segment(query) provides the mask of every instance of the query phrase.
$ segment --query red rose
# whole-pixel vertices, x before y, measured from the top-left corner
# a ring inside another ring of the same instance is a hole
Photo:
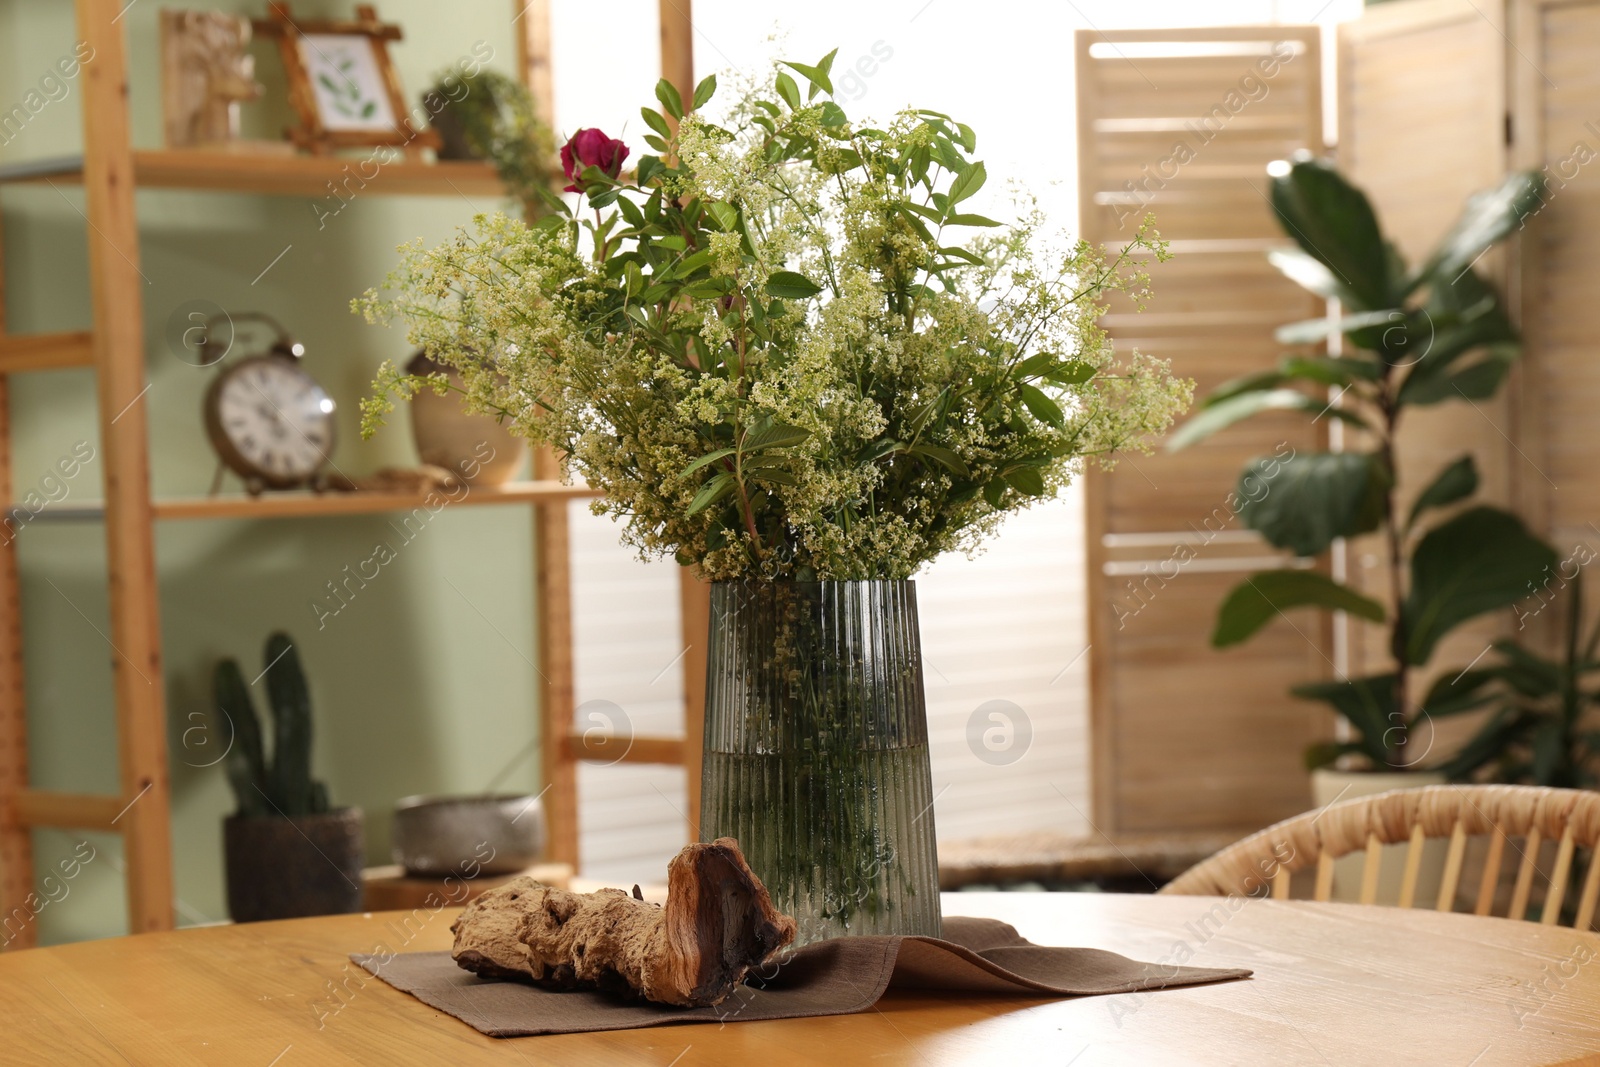
[[[578,130],[560,150],[564,174],[571,184],[565,187],[566,192],[584,192],[584,187],[579,177],[584,169],[591,166],[597,167],[608,176],[616,178],[620,173],[623,162],[629,154],[629,149],[622,141],[610,138],[599,129],[585,128]]]

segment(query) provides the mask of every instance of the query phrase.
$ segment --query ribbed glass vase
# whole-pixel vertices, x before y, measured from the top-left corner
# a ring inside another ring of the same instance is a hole
[[[797,945],[849,934],[940,934],[940,914],[927,728],[914,582],[908,581],[744,581],[714,583],[711,595],[701,828],[704,839],[733,836],[779,908],[799,922]]]

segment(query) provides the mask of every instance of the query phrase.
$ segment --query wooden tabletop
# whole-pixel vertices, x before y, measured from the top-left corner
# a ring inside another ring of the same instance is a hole
[[[493,1040],[346,965],[349,951],[445,949],[454,912],[385,913],[194,929],[23,951],[0,956],[0,1061],[9,1064],[300,1067],[304,1065],[652,1065],[660,1067],[886,1064],[1145,1064],[1490,1065],[1600,1064],[1600,936],[1509,920],[1339,904],[1084,894],[946,894],[945,913],[1001,917],[1037,943],[1102,947],[1148,961],[1253,967],[1253,980],[1148,993],[1057,1001],[890,992],[871,1012],[850,1016]]]

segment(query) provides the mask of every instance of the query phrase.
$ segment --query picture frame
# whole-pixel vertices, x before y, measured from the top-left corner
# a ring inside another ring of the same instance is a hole
[[[290,101],[301,123],[288,134],[296,145],[320,155],[341,147],[403,146],[410,152],[440,145],[436,131],[412,124],[399,80],[388,53],[388,43],[404,37],[398,25],[381,23],[373,5],[357,5],[354,20],[296,19],[286,2],[270,2],[267,18],[252,21],[256,35],[277,40],[285,69]]]

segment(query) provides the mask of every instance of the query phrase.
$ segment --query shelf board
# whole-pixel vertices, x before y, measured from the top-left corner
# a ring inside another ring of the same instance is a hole
[[[265,519],[345,515],[408,511],[425,505],[426,495],[400,491],[311,492],[307,491],[285,491],[252,496],[234,493],[208,497],[185,497],[153,500],[155,519]],[[455,501],[442,492],[437,498],[447,501],[445,507],[493,504],[533,503],[598,497],[601,493],[584,484],[570,485],[551,480],[510,482],[500,486],[471,487]],[[88,503],[47,507],[33,518],[54,521],[92,521],[104,518],[103,504]]]
[[[365,195],[425,195],[503,197],[506,192],[493,167],[486,162],[466,161],[420,162],[402,158],[389,163],[360,167],[367,157],[294,155],[269,152],[164,149],[133,151],[135,182],[141,188],[187,189],[313,198],[340,197],[342,202]],[[82,181],[82,157],[60,157],[0,167],[0,182]]]
[[[280,518],[359,514],[409,510],[424,506],[425,494],[398,491],[312,492],[294,491],[264,493],[259,496],[232,494],[207,497],[156,499],[154,509],[156,519]],[[488,504],[529,503],[598,497],[599,493],[586,485],[570,485],[550,480],[510,482],[500,486],[469,487],[466,493],[453,501],[441,492],[434,500],[446,500],[446,507]]]

